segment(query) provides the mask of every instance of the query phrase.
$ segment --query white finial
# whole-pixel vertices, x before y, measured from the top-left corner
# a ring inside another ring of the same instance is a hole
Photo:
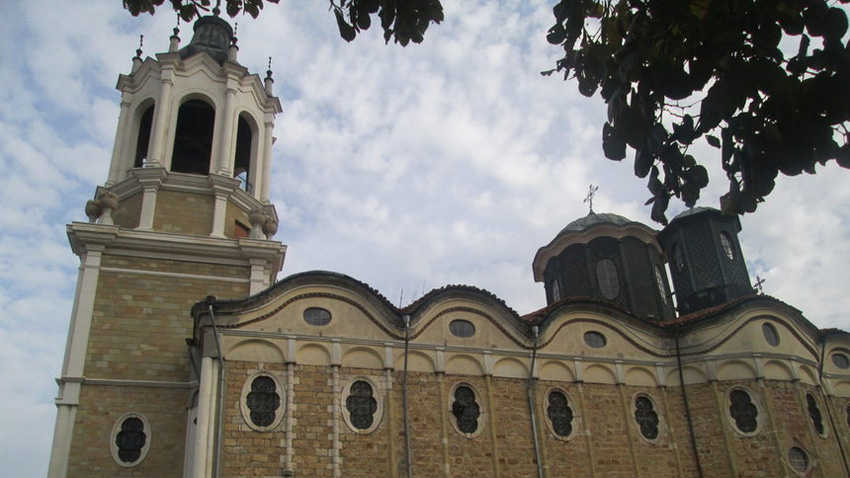
[[[137,71],[141,65],[143,61],[141,57],[143,52],[142,50],[144,35],[140,35],[140,40],[138,49],[136,51],[136,55],[133,59],[133,65],[131,70],[131,74]]]
[[[268,66],[267,75],[264,81],[265,90],[268,96],[273,96],[273,85],[274,81],[272,77],[272,73],[273,73],[271,68],[272,64],[272,57],[269,57],[269,61]]]
[[[238,49],[237,43],[238,39],[237,38],[238,23],[234,23],[234,32],[232,38],[231,36],[231,41],[228,52],[228,61],[235,63],[237,63],[237,56],[239,48]]]
[[[169,52],[175,52],[178,50],[180,41],[179,35],[179,31],[180,17],[178,13],[177,18],[177,22],[176,26],[173,30],[173,34],[170,38]]]

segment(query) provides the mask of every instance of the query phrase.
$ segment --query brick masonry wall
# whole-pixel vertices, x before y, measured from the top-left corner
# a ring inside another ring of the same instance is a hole
[[[157,198],[153,226],[154,230],[167,232],[209,236],[212,230],[212,225],[214,202],[214,197],[209,195],[181,193],[161,190],[157,194]]]
[[[539,434],[546,477],[698,477],[680,389],[543,381],[537,384]],[[411,373],[409,383],[413,467],[415,476],[437,476],[464,477],[506,477],[535,478],[537,474],[526,395],[526,380],[501,378],[477,377]],[[689,385],[687,390],[704,477],[736,476],[741,477],[794,476],[785,459],[790,446],[801,446],[816,464],[812,476],[825,478],[846,475],[838,446],[824,409],[826,439],[814,433],[804,402],[805,392],[818,390],[798,384],[774,381],[735,381]],[[341,402],[333,390],[333,367],[296,365],[293,441],[296,476],[333,477],[333,407]],[[286,382],[286,365],[229,362],[224,445],[225,476],[281,476],[285,461],[285,421],[271,432],[256,432],[247,426],[239,408],[242,386],[252,373],[262,368]],[[341,477],[404,477],[405,465],[401,372],[395,371],[392,394],[383,394],[384,410],[377,428],[369,434],[356,433],[338,416]],[[481,422],[481,432],[471,437],[464,436],[451,424],[455,419],[450,410],[452,387],[461,382],[471,385],[487,418]],[[736,433],[726,414],[726,397],[730,387],[745,386],[759,403],[760,430],[754,437]],[[546,423],[546,391],[555,385],[568,394],[574,414],[574,432],[569,439],[557,439]],[[634,419],[632,402],[638,393],[651,396],[660,419],[658,439],[644,440]],[[380,370],[339,368],[339,389],[356,377],[367,376],[382,389],[383,374]],[[850,400],[841,400],[837,407],[847,408]]]
[[[283,468],[285,451],[284,444],[285,438],[283,420],[275,430],[263,432],[256,431],[248,426],[241,412],[240,401],[243,384],[256,372],[260,370],[259,364],[248,362],[227,362],[227,387],[225,401],[224,436],[222,446],[222,458],[223,476],[281,476]],[[281,384],[285,384],[285,364],[263,364],[261,369],[279,378]],[[285,401],[285,394],[283,390],[278,390],[281,399]]]
[[[101,271],[92,322],[85,369],[85,375],[90,378],[104,378],[163,381],[185,381],[189,379],[189,362],[185,339],[191,336],[193,322],[190,313],[191,306],[208,295],[224,298],[242,297],[248,295],[248,284],[188,278],[168,277],[122,272]],[[221,277],[248,276],[248,268],[111,256],[105,255],[102,266],[144,271],[182,272],[192,270],[194,274]]]
[[[141,192],[119,201],[117,210],[113,212],[113,223],[123,228],[128,228],[132,229],[138,227],[140,215],[143,194]]]
[[[185,389],[146,388],[114,386],[95,386],[83,385],[74,428],[75,435],[70,452],[68,477],[104,478],[137,477],[182,478],[189,391]],[[117,420],[127,412],[139,413],[147,419],[150,429],[146,431],[150,445],[149,451],[140,464],[129,468],[118,465],[113,458],[110,450],[111,432]]]

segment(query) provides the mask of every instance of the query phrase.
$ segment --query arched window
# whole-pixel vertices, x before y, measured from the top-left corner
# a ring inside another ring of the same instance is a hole
[[[818,434],[822,436],[825,434],[825,430],[823,422],[822,415],[819,409],[817,401],[811,393],[808,393],[806,396],[807,408],[812,424],[815,430]]]
[[[567,397],[565,393],[559,390],[551,390],[547,397],[548,405],[546,409],[546,416],[548,419],[551,430],[558,438],[567,438],[572,435],[574,414]]]
[[[660,297],[664,306],[666,306],[669,304],[669,300],[666,294],[666,284],[665,275],[660,265],[655,265],[655,275],[656,283]]]
[[[616,266],[612,260],[607,258],[603,258],[597,262],[596,271],[600,291],[603,297],[610,300],[615,299],[619,294],[619,280]]]
[[[809,468],[809,460],[807,455],[803,449],[799,447],[793,447],[789,449],[788,456],[788,460],[792,468],[799,473],[805,473]]]
[[[154,109],[154,105],[151,105],[143,112],[140,120],[135,154],[133,167],[139,168],[144,166],[144,162],[147,157],[152,127]]]
[[[343,388],[340,398],[343,419],[351,430],[359,434],[367,434],[373,432],[379,425],[382,417],[383,407],[382,398],[374,381],[366,377],[356,377]]]
[[[476,433],[479,429],[479,418],[481,415],[481,410],[480,406],[477,402],[475,393],[472,388],[466,385],[460,385],[455,388],[451,412],[455,418],[455,423],[458,430],[465,435],[470,436]]]
[[[745,434],[755,434],[758,427],[758,408],[752,399],[751,395],[744,389],[733,389],[729,395],[729,412],[733,422],[737,430]]]
[[[648,440],[653,440],[657,438],[659,434],[659,419],[658,415],[654,409],[654,403],[647,395],[639,395],[635,398],[634,409],[634,416],[639,428],[641,435]]]
[[[120,417],[116,422],[113,428],[111,444],[110,448],[114,460],[120,465],[124,467],[130,467],[135,466],[141,462],[145,457],[150,446],[150,430],[146,420],[142,415],[134,413],[129,413]]]
[[[724,232],[720,232],[719,238],[722,249],[725,256],[730,260],[734,260],[735,256],[734,248],[732,240],[728,233]]]
[[[375,398],[372,386],[366,380],[357,380],[351,385],[350,392],[345,401],[346,407],[349,414],[351,425],[358,430],[367,430],[372,426],[377,408],[377,402]]]
[[[213,141],[213,137],[215,118],[215,109],[203,100],[189,100],[181,105],[178,114],[171,165],[171,171],[205,175],[209,174]]]
[[[234,170],[234,177],[240,180],[240,187],[247,192],[252,193],[255,185],[251,183],[251,164],[254,135],[253,131],[249,123],[242,114],[238,117]]]
[[[283,394],[283,388],[276,378],[267,372],[258,372],[247,379],[243,386],[240,407],[243,416],[249,427],[257,431],[267,431],[275,428],[282,420],[285,402]]]

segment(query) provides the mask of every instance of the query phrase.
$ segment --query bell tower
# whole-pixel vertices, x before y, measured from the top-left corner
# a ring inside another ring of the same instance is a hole
[[[230,25],[216,14],[195,21],[192,41],[182,49],[176,28],[167,51],[144,59],[139,48],[130,73],[119,77],[117,88],[121,93],[121,108],[108,178],[84,208],[89,221],[71,223],[67,228],[71,247],[81,262],[56,403],[58,410],[48,476],[53,477],[190,476],[196,419],[199,364],[193,362],[185,339],[192,337],[191,305],[207,296],[238,298],[258,293],[273,284],[284,261],[286,246],[272,239],[278,228],[278,216],[269,199],[274,116],[282,111],[280,101],[273,95],[270,69],[264,79],[237,63],[237,40]]]

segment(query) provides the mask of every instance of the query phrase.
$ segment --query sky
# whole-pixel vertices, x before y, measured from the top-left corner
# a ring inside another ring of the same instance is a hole
[[[602,99],[579,96],[575,83],[538,74],[552,67],[562,50],[545,42],[545,32],[552,25],[551,0],[444,0],[446,22],[430,28],[422,45],[386,45],[378,28],[362,33],[352,44],[342,41],[325,1],[285,0],[267,7],[258,19],[238,17],[239,63],[262,75],[271,56],[276,90],[285,111],[276,118],[272,196],[282,223],[276,238],[289,246],[282,276],[317,269],[341,272],[372,285],[395,304],[405,305],[429,290],[449,284],[468,284],[491,291],[522,315],[545,306],[543,286],[532,279],[531,262],[538,248],[547,244],[568,223],[589,213],[584,198],[591,183],[599,186],[593,210],[616,213],[652,226],[644,181],[633,176],[631,161],[613,162],[603,158],[600,131],[606,115]],[[117,0],[52,2],[48,0],[0,1],[0,170],[7,179],[0,191],[0,398],[0,469],[7,478],[45,476],[55,417],[56,378],[61,367],[79,260],[69,249],[65,224],[85,220],[84,205],[106,178],[119,109],[118,74],[129,72],[141,33],[145,57],[166,50],[175,19],[168,11],[133,19]],[[742,217],[741,243],[751,277],[764,278],[764,292],[797,307],[816,326],[850,329],[850,294],[846,293],[850,256],[844,252],[850,238],[850,174],[832,163],[813,175],[780,178],[776,189],[756,213]],[[711,182],[699,204],[714,207],[725,190],[718,150],[702,145],[691,150],[711,171]],[[181,24],[183,45],[190,40],[190,27]],[[668,217],[685,209],[672,201]]]

